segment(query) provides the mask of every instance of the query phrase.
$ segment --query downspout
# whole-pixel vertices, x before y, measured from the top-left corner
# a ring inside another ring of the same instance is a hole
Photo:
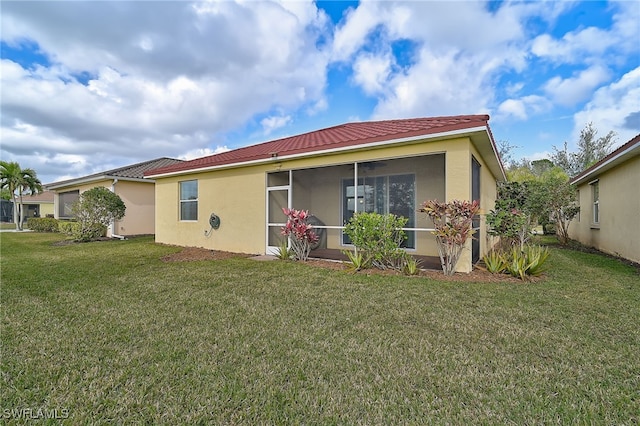
[[[126,239],[126,237],[115,233],[116,227],[116,222],[114,219],[111,223],[111,229],[112,229],[111,233],[111,237],[114,238],[118,238],[122,240]],[[111,186],[111,192],[115,193],[115,186],[118,182],[118,178],[114,178],[113,182]]]

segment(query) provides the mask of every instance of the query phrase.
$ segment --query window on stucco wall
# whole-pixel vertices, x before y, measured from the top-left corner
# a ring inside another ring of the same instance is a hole
[[[188,181],[183,181],[179,183],[180,187],[180,221],[196,221],[198,218],[198,180],[190,180]]]
[[[592,222],[595,226],[599,224],[599,181],[597,180],[591,183],[592,201]]]
[[[68,219],[73,217],[72,207],[75,202],[79,200],[79,190],[60,193],[58,196],[58,218]]]

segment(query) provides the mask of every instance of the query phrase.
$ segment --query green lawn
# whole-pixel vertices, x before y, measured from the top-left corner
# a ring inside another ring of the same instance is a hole
[[[288,262],[259,262],[248,259],[163,263],[161,257],[178,249],[156,245],[149,238],[60,246],[51,245],[63,237],[54,234],[2,233],[1,237],[1,417],[10,418],[13,410],[58,410],[66,423],[245,424],[637,424],[640,420],[640,275],[632,268],[598,255],[552,248],[551,270],[544,282],[513,284],[451,283],[421,278],[355,275]]]

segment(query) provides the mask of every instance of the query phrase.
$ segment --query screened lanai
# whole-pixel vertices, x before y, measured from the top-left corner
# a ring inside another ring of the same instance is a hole
[[[431,233],[432,224],[426,215],[416,212],[421,204],[428,199],[445,200],[445,153],[363,162],[358,162],[320,167],[272,172],[267,174],[267,253],[276,253],[284,238],[281,233],[281,227],[287,222],[282,207],[306,210],[313,216],[310,220],[320,238],[311,254],[312,257],[339,259],[343,257],[342,250],[352,247],[348,237],[343,232],[344,226],[356,212],[376,212],[382,214],[389,213],[409,218],[405,229],[407,239],[403,246],[409,253],[419,256],[434,257],[437,266],[437,250],[434,237]]]

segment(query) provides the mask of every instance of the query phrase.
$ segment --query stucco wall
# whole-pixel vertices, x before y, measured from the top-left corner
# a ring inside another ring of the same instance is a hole
[[[115,229],[113,230],[115,234],[127,236],[134,235],[153,234],[155,231],[155,192],[153,183],[126,181],[119,180],[115,186],[115,192],[124,202],[126,206],[125,217],[121,220],[115,222]]]
[[[119,180],[115,186],[115,193],[125,202],[126,208],[125,217],[120,221],[116,222],[116,228],[114,233],[110,228],[107,235],[110,237],[113,233],[126,236],[132,235],[153,234],[155,230],[155,217],[154,213],[155,207],[154,203],[155,197],[154,183],[151,181],[147,182],[129,181]],[[56,194],[54,198],[54,216],[58,218],[59,209],[58,206],[59,199],[57,194],[78,190],[80,194],[90,189],[97,187],[103,187],[111,189],[113,184],[113,180],[102,180],[87,184],[71,186],[56,190]]]
[[[593,178],[599,181],[599,211],[600,219],[599,224],[593,224],[592,195],[592,189],[588,182],[578,187],[580,208],[579,220],[574,219],[571,223],[569,229],[570,237],[586,245],[594,247],[602,251],[629,259],[640,263],[640,199],[639,195],[640,178],[640,156],[637,156]]]
[[[156,179],[156,242],[175,245],[201,247],[210,249],[243,253],[264,253],[266,248],[265,239],[265,173],[269,170],[273,170],[273,166],[258,166],[249,168],[225,170],[175,177]],[[179,221],[179,181],[198,179],[198,221]],[[211,213],[218,215],[221,223],[219,229],[213,230],[209,236],[204,235],[210,228],[208,221]]]

